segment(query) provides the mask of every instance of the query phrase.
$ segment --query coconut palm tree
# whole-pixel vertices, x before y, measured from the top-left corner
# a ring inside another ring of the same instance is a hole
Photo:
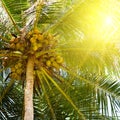
[[[118,34],[116,34],[117,29],[113,30],[115,26],[110,27],[107,31],[105,24],[98,22],[98,19],[93,19],[96,15],[99,19],[102,17],[98,9],[102,9],[103,4],[102,0],[98,1],[66,0],[21,0],[17,1],[13,0],[0,0],[0,38],[1,76],[1,85],[0,90],[1,96],[0,100],[1,104],[1,119],[8,119],[41,120],[81,120],[92,120],[96,119],[101,120],[113,119],[118,120],[119,116],[120,102],[120,97],[119,89],[120,91],[119,72],[119,47]],[[109,0],[107,0],[106,6],[113,3]],[[23,90],[24,88],[24,104],[23,101]],[[119,3],[114,6],[119,8]],[[89,12],[93,13],[91,17]],[[110,41],[114,39],[114,43]],[[18,109],[18,104],[21,109]]]

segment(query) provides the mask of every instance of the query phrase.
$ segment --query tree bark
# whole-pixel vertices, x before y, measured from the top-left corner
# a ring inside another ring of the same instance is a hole
[[[24,93],[24,111],[25,109],[24,114],[24,120],[33,120],[34,119],[34,115],[33,102],[33,92],[34,78],[34,56],[29,56],[27,63],[26,74],[26,83]]]

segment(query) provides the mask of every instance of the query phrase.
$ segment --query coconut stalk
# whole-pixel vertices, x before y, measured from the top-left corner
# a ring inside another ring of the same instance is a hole
[[[27,65],[26,72],[26,81],[24,93],[24,111],[25,109],[24,114],[24,120],[34,120],[34,116],[33,101],[33,92],[34,78],[34,55],[33,57],[32,55],[28,57]]]

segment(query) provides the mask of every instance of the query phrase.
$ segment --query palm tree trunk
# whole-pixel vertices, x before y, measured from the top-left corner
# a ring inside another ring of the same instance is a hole
[[[33,102],[33,92],[34,78],[34,56],[29,56],[27,64],[26,73],[26,82],[24,94],[24,109],[25,107],[24,116],[24,120],[33,120],[34,118]]]

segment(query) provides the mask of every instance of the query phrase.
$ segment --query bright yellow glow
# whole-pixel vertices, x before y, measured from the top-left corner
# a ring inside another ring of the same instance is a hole
[[[113,24],[113,21],[111,16],[109,16],[105,18],[105,24],[109,25]]]
[[[116,0],[86,0],[82,5],[81,12],[80,14],[81,18],[80,22],[82,27],[82,30],[87,38],[94,40],[103,40],[105,41],[116,40],[120,39],[120,1]]]

